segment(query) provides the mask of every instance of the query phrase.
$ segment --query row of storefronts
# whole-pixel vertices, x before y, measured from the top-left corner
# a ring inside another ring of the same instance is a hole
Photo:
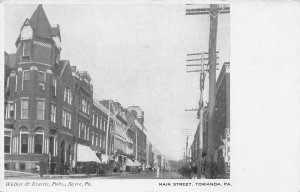
[[[147,131],[144,125],[144,113],[139,106],[134,106],[125,108],[118,102],[110,100],[99,101],[94,97],[90,74],[86,71],[80,71],[67,60],[60,60],[61,49],[60,44],[61,38],[59,26],[51,27],[42,5],[39,5],[30,19],[26,19],[21,27],[21,31],[16,43],[16,53],[12,54],[5,53],[5,114],[4,137],[5,169],[32,172],[36,170],[37,164],[43,163],[49,173],[61,173],[67,170],[73,172],[82,172],[88,162],[105,165],[111,170],[126,171],[127,167],[134,166],[147,167],[150,163],[149,148],[147,151]]]

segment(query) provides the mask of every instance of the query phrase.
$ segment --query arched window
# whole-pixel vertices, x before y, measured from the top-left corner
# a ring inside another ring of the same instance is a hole
[[[44,130],[41,128],[37,128],[35,132],[34,139],[34,152],[37,154],[42,154],[43,150],[42,151],[43,147],[44,134]]]
[[[21,143],[20,141],[21,145],[21,153],[28,153],[28,132],[29,134],[28,129],[29,128],[23,127],[20,129],[20,137]]]

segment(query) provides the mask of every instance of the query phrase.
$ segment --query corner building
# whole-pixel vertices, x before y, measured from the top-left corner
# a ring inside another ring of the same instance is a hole
[[[7,78],[5,103],[5,148],[5,154],[4,159],[5,169],[28,171],[33,171],[40,160],[50,164],[47,171],[54,171],[54,167],[58,164],[71,163],[73,158],[72,153],[74,145],[73,132],[74,125],[73,102],[74,87],[70,65],[68,61],[60,61],[60,54],[61,50],[60,45],[61,40],[59,26],[51,27],[41,4],[39,5],[30,19],[25,19],[24,23],[21,27],[20,34],[15,44],[17,49],[15,54],[8,54],[8,58],[15,58],[6,61],[5,65],[10,68],[10,72]]]

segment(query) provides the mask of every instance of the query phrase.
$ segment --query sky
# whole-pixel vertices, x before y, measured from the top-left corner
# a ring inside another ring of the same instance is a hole
[[[186,67],[187,53],[207,52],[209,39],[209,15],[202,15],[186,16],[184,11],[188,8],[198,8],[207,7],[207,5],[164,4],[160,3],[144,4],[133,3],[113,4],[104,4],[44,4],[43,7],[52,27],[59,23],[61,32],[62,59],[69,60],[71,64],[77,66],[77,70],[85,70],[90,73],[94,90],[94,100],[111,99],[120,102],[123,107],[134,106],[140,106],[146,116],[144,124],[147,130],[147,137],[157,150],[168,158],[176,160],[182,159],[185,145],[185,132],[189,132],[194,135],[198,122],[196,118],[196,112],[186,112],[185,109],[197,108],[199,100],[199,73],[186,73],[186,71],[195,69]],[[9,53],[14,53],[16,49],[14,44],[20,32],[21,27],[26,18],[30,18],[37,6],[36,4],[5,4],[4,27],[4,50]],[[230,14],[221,14],[218,21],[217,49],[219,53],[219,65],[230,61]],[[208,86],[208,79],[205,81],[204,100],[207,100]],[[191,144],[192,139],[188,140]]]

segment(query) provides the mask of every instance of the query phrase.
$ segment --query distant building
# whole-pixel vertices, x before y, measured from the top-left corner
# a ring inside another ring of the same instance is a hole
[[[128,126],[135,132],[135,137],[133,138],[134,148],[134,152],[136,160],[137,160],[143,164],[145,165],[147,160],[146,157],[146,142],[147,136],[145,132],[146,129],[144,127],[141,123],[137,118],[137,114],[135,110],[127,110],[126,117],[126,119],[129,124]]]

